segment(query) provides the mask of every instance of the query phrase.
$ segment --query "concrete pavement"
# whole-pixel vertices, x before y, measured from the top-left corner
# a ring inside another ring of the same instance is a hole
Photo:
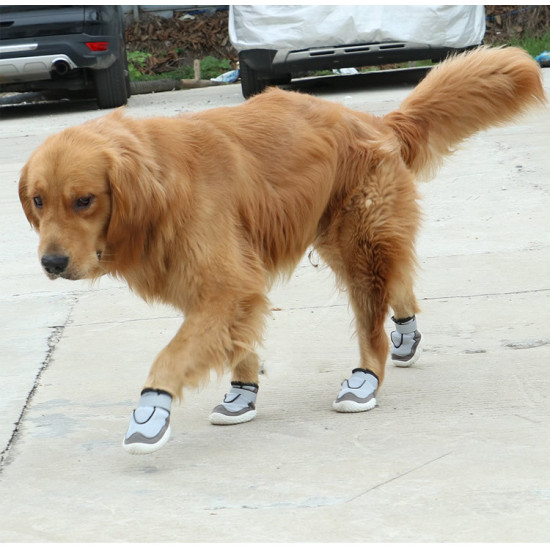
[[[158,454],[134,457],[123,452],[121,441],[152,359],[178,328],[182,317],[170,308],[148,305],[130,293],[122,282],[106,279],[91,287],[87,282],[49,281],[41,271],[36,255],[37,237],[29,228],[17,198],[18,174],[29,154],[49,134],[103,114],[90,104],[5,108],[0,113],[1,368],[0,441],[3,450],[0,474],[0,542],[548,542],[550,538],[550,226],[550,109],[541,109],[513,125],[484,132],[469,140],[444,166],[434,181],[420,184],[425,218],[417,249],[421,267],[416,290],[423,310],[417,319],[427,341],[422,359],[412,369],[389,368],[374,411],[349,416],[331,411],[331,402],[358,359],[346,297],[335,290],[331,272],[304,259],[289,282],[272,289],[273,310],[262,355],[266,364],[258,400],[258,417],[249,424],[229,427],[211,426],[206,417],[228,389],[228,379],[215,380],[203,390],[190,392],[172,414],[173,439]],[[134,116],[166,115],[243,102],[239,85],[131,97],[128,110]],[[382,115],[396,107],[411,89],[411,85],[386,87],[317,88],[321,97]],[[550,96],[550,69],[544,69],[545,87]]]

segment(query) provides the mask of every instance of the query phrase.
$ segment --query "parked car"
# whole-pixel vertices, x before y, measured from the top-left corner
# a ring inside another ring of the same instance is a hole
[[[306,71],[358,67],[429,59],[435,62],[442,60],[450,53],[471,48],[482,44],[485,31],[485,14],[483,5],[405,6],[382,6],[366,5],[344,6],[311,5],[293,6],[242,5],[229,7],[229,38],[239,54],[240,72],[243,95],[247,97],[260,92],[268,85],[288,83],[296,75]]]
[[[74,95],[94,95],[100,108],[112,108],[125,105],[130,94],[130,84],[124,37],[124,20],[121,6],[54,6],[30,5],[4,6],[0,7],[0,92],[61,91]]]

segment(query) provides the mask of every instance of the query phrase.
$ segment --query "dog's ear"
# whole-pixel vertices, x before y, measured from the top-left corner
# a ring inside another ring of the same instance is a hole
[[[165,190],[159,180],[160,171],[152,158],[145,153],[140,154],[138,147],[133,147],[133,143],[128,143],[111,156],[111,165],[108,171],[108,181],[111,193],[111,212],[107,235],[107,240],[115,255],[115,262],[118,269],[122,270],[139,261],[146,247],[146,239],[152,235],[155,227],[166,213],[168,204]]]
[[[30,197],[28,175],[28,168],[26,164],[22,170],[19,182],[19,197],[25,214],[32,227],[37,230],[39,226],[39,220],[35,213],[35,210],[33,202],[33,197]]]

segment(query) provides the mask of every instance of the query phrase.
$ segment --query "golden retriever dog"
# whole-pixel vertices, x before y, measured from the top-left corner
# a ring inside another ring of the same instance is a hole
[[[415,177],[430,175],[454,146],[477,131],[508,122],[545,99],[539,66],[522,50],[481,48],[452,58],[433,69],[396,110],[380,118],[305,94],[271,89],[237,106],[178,116],[136,119],[119,110],[51,136],[33,153],[21,173],[19,192],[24,212],[39,235],[39,259],[49,277],[75,280],[110,275],[125,279],[132,290],[146,300],[172,304],[184,313],[184,323],[170,342],[156,357],[123,442],[130,453],[150,453],[165,444],[169,437],[170,406],[173,398],[181,398],[183,390],[208,379],[210,369],[232,369],[231,390],[209,418],[216,424],[234,424],[254,418],[260,361],[256,352],[270,307],[266,294],[276,276],[291,273],[310,245],[314,247],[348,292],[355,317],[361,362],[342,386],[333,406],[339,412],[358,412],[373,408],[391,343],[393,362],[404,367],[418,358],[421,337],[414,318],[419,309],[413,290],[415,266],[414,242],[420,225]],[[396,328],[388,340],[383,325],[391,307]]]

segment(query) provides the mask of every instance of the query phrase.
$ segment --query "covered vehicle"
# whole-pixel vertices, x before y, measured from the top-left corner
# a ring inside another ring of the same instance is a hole
[[[442,60],[451,52],[462,51],[482,44],[485,31],[485,13],[483,5],[385,6],[362,5],[346,6],[307,5],[297,6],[242,5],[229,7],[229,38],[239,54],[240,72],[243,94],[246,98],[260,92],[268,85],[287,83],[296,75],[306,71],[355,67],[429,59],[435,62]]]
[[[121,6],[76,6],[14,5],[0,7],[0,92],[54,91],[94,95],[100,108],[117,107],[126,103],[130,93],[130,85],[124,37],[124,20]]]

